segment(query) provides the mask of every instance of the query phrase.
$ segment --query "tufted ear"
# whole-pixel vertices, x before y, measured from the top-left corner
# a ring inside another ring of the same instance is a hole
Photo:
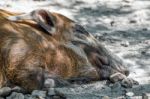
[[[50,34],[51,34],[51,35],[55,33],[56,29],[55,27],[56,19],[52,14],[51,12],[50,14],[50,12],[46,10],[41,9],[39,10],[35,10],[30,13],[26,14],[16,15],[18,16],[12,16],[8,17],[8,20],[14,21],[25,20],[33,20],[45,30]]]
[[[53,34],[56,32],[55,24],[56,22],[56,18],[52,15],[53,14],[46,10],[36,10],[32,12],[31,11],[31,15],[34,21],[35,21],[45,30],[50,34],[52,35]]]

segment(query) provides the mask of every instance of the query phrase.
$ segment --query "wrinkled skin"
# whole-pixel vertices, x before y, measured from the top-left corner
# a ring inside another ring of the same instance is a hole
[[[35,89],[39,89],[67,85],[73,82],[88,82],[106,79],[112,82],[122,81],[125,78],[126,84],[125,86],[131,87],[137,81],[131,80],[126,79],[126,76],[128,76],[129,72],[124,66],[121,60],[110,52],[103,46],[89,33],[80,25],[64,16],[57,13],[52,13],[48,11],[44,10],[35,10],[28,14],[20,14],[8,12],[9,11],[0,10],[0,24],[1,22],[0,31],[0,61],[1,65],[0,66],[0,87],[5,86],[11,86],[18,85],[29,91],[31,91]]]

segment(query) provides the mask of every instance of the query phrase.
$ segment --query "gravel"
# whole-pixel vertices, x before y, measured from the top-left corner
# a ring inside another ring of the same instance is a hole
[[[149,18],[150,12],[149,8],[150,4],[150,0],[44,0],[40,1],[24,0],[16,0],[13,2],[15,0],[0,0],[0,8],[7,9],[12,11],[29,12],[37,8],[48,9],[48,10],[58,12],[76,21],[81,24],[99,40],[103,44],[109,49],[124,60],[126,62],[129,69],[131,73],[129,76],[137,81],[141,84],[137,86],[133,86],[133,88],[124,88],[120,86],[120,83],[111,84],[111,85],[104,84],[101,82],[97,82],[90,84],[85,85],[81,85],[74,87],[51,88],[46,91],[39,90],[35,90],[30,94],[25,93],[22,89],[18,87],[14,88],[4,87],[0,89],[0,99],[40,99],[44,98],[49,99],[104,99],[131,99],[145,99],[149,99],[150,89],[150,30],[150,20]]]

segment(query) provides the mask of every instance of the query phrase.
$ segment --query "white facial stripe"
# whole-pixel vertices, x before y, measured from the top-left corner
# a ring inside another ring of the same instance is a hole
[[[87,37],[86,38],[89,43],[96,44],[95,40],[96,39],[91,36],[89,36]]]
[[[11,16],[7,18],[7,19],[11,21],[15,21],[24,20],[28,20],[33,19],[31,15],[29,14],[21,14],[23,15]]]
[[[17,21],[17,16],[11,16],[7,18],[8,20],[13,21]]]

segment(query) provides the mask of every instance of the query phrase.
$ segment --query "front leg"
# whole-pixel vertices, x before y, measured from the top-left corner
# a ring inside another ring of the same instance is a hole
[[[71,84],[66,80],[59,77],[55,75],[50,74],[48,71],[44,71],[44,78],[43,89],[45,89],[45,90],[49,88],[60,87],[67,86]]]
[[[113,74],[112,74],[109,79],[110,79],[110,81],[114,83],[120,81],[122,86],[129,88],[130,88],[134,85],[138,85],[139,83],[131,78],[126,78],[128,77],[123,74],[118,72]]]
[[[51,77],[46,79],[45,78],[43,89],[53,88],[56,87],[60,87],[69,86],[70,84],[68,81],[60,78]]]

